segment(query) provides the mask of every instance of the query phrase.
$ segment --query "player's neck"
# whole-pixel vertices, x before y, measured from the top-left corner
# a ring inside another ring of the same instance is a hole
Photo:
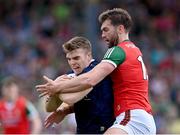
[[[123,42],[124,41],[129,40],[129,38],[128,34],[121,34],[121,36],[119,36],[119,43]]]

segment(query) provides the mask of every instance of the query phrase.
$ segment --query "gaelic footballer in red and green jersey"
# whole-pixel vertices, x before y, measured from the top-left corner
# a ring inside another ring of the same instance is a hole
[[[115,46],[109,49],[105,55],[102,61],[105,61],[110,63],[114,65],[116,69],[111,73],[111,77],[113,82],[114,100],[114,110],[115,116],[117,116],[123,112],[127,111],[128,110],[138,109],[142,109],[151,114],[152,112],[148,97],[148,77],[145,66],[143,62],[142,55],[141,51],[130,41],[125,40],[116,46]]]

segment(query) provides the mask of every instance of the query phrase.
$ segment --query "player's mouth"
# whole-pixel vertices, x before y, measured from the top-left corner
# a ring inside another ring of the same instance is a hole
[[[107,39],[105,39],[105,41],[108,45],[109,44],[109,40]]]
[[[75,73],[78,74],[82,72],[81,68],[79,67],[75,67],[77,68],[72,68]]]
[[[80,69],[78,68],[80,67],[74,67],[71,69],[76,70]]]

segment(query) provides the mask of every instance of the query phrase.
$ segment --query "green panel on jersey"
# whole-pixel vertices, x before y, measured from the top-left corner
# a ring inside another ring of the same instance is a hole
[[[103,60],[107,60],[112,61],[115,65],[116,63],[116,67],[117,66],[122,63],[124,62],[125,58],[125,54],[124,50],[120,47],[119,46],[115,46],[109,49],[108,50],[104,56]]]

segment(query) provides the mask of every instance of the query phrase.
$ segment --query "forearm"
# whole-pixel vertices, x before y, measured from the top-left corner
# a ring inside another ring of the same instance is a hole
[[[70,105],[71,105],[79,101],[80,100],[89,93],[92,89],[92,88],[88,89],[87,89],[83,91],[71,93],[63,93],[59,94],[59,98],[64,102]]]
[[[83,91],[89,88],[93,87],[93,83],[92,85],[90,81],[89,82],[89,77],[86,77],[86,74],[84,75],[84,74],[77,77],[70,80],[65,81],[59,85],[59,92],[62,93],[71,93]]]
[[[114,66],[111,64],[103,62],[102,62],[99,64],[90,71],[86,73],[80,75],[76,77],[71,79],[71,80],[64,81],[63,83],[59,84],[59,90],[58,90],[60,93],[65,92],[73,92],[71,91],[75,92],[82,91],[89,88],[93,87],[97,84],[102,80],[114,70]]]
[[[57,113],[61,111],[64,111],[62,112],[66,115],[70,114],[74,112],[74,109],[73,105],[70,105],[64,102],[59,106],[58,110],[57,108]]]
[[[102,80],[109,74],[114,70],[114,66],[113,65],[108,63],[104,64],[105,62],[99,64],[90,71],[86,73],[80,75],[76,77],[69,80],[62,80],[54,81],[45,76],[42,77],[48,82],[45,84],[41,85],[37,85],[36,88],[38,92],[41,92],[41,94],[40,96],[48,95],[52,95],[62,93],[69,93],[82,91],[95,86],[97,84]]]

